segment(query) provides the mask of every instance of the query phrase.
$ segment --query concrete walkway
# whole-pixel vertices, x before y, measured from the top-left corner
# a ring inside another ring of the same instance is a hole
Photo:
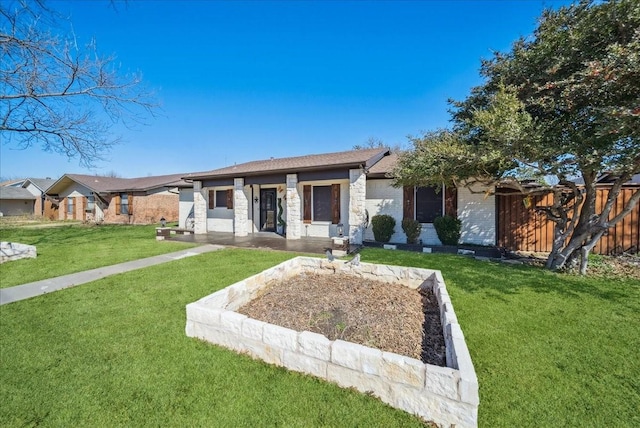
[[[105,277],[130,271],[201,254],[222,249],[226,247],[219,245],[205,245],[188,249],[118,264],[39,281],[20,285],[3,289],[0,289],[0,305],[2,305],[26,299],[48,293],[94,281]]]

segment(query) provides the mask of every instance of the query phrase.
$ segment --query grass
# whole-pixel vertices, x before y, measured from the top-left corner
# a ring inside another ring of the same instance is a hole
[[[421,426],[421,421],[374,399],[303,375],[291,373],[185,336],[185,304],[293,256],[287,253],[250,250],[223,250],[119,275],[74,288],[0,307],[0,426],[320,426]],[[481,262],[460,256],[366,249],[361,253],[363,261],[441,269],[473,358],[480,385],[479,423],[481,427],[612,426],[640,426],[640,358],[640,282],[631,279],[567,276],[530,267]],[[153,231],[128,243],[129,247],[145,246]],[[60,252],[72,251],[64,240],[55,248]]]
[[[640,360],[637,353],[640,348],[640,282],[632,279],[569,276],[524,266],[510,266],[447,255],[410,253],[368,249],[361,254],[364,261],[438,269],[442,272],[467,341],[478,377],[480,388],[479,426],[617,426],[640,426]]]
[[[58,225],[54,227],[31,227],[27,225],[20,226],[3,222],[0,226],[0,241],[18,242],[36,246],[38,255],[36,259],[26,259],[0,264],[0,289],[30,282],[101,267],[188,248],[194,245],[180,242],[163,242],[155,240],[155,226],[103,225],[99,226],[93,225],[72,224]],[[51,226],[52,222],[41,226]]]
[[[103,279],[93,283],[5,306],[0,310],[0,427],[36,426],[200,426],[241,427],[277,426],[298,427],[386,426],[419,427],[422,423],[412,416],[383,404],[376,399],[306,376],[289,372],[187,337],[185,333],[185,305],[218,289],[290,258],[293,254],[248,250],[224,250]]]

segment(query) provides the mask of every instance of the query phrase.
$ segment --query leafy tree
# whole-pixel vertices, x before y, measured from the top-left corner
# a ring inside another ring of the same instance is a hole
[[[114,57],[100,57],[96,50],[95,41],[83,47],[75,37],[68,22],[40,1],[11,1],[0,3],[0,131],[3,143],[22,150],[38,144],[44,151],[53,151],[79,160],[82,165],[91,166],[119,141],[108,133],[115,123],[129,125],[134,121],[140,121],[156,107],[149,93],[143,89],[140,75],[120,74],[114,63]]]
[[[539,208],[555,223],[553,249],[548,258],[547,267],[553,269],[572,267],[580,260],[580,272],[586,273],[588,254],[603,234],[631,211],[640,198],[640,191],[634,193],[620,213],[610,219],[610,214],[624,183],[640,170],[640,3],[636,0],[612,0],[603,2],[584,1],[556,10],[545,10],[533,37],[519,39],[508,53],[496,53],[493,58],[482,62],[481,74],[486,80],[463,101],[450,101],[453,126],[451,130],[440,130],[410,139],[414,147],[402,156],[395,172],[397,184],[413,184],[424,185],[441,183],[469,185],[480,182],[493,188],[512,187],[528,194],[553,194],[552,206]],[[596,183],[605,174],[615,177],[601,211],[596,212]]]

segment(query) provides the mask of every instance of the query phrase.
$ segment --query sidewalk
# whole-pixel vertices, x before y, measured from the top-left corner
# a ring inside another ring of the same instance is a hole
[[[48,293],[94,281],[109,276],[155,265],[184,258],[222,249],[226,247],[219,245],[204,245],[202,246],[165,254],[118,264],[62,276],[2,289],[0,289],[0,305],[2,305],[26,299]]]

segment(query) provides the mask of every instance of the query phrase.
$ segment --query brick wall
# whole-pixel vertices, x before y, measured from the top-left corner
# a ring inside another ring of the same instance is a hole
[[[105,223],[137,224],[146,224],[159,223],[161,216],[165,218],[167,222],[174,222],[179,220],[179,198],[178,194],[166,192],[147,195],[134,193],[132,198],[133,204],[130,200],[130,207],[132,215],[121,214],[117,213],[117,195],[112,196],[107,207],[104,207],[104,219]]]

